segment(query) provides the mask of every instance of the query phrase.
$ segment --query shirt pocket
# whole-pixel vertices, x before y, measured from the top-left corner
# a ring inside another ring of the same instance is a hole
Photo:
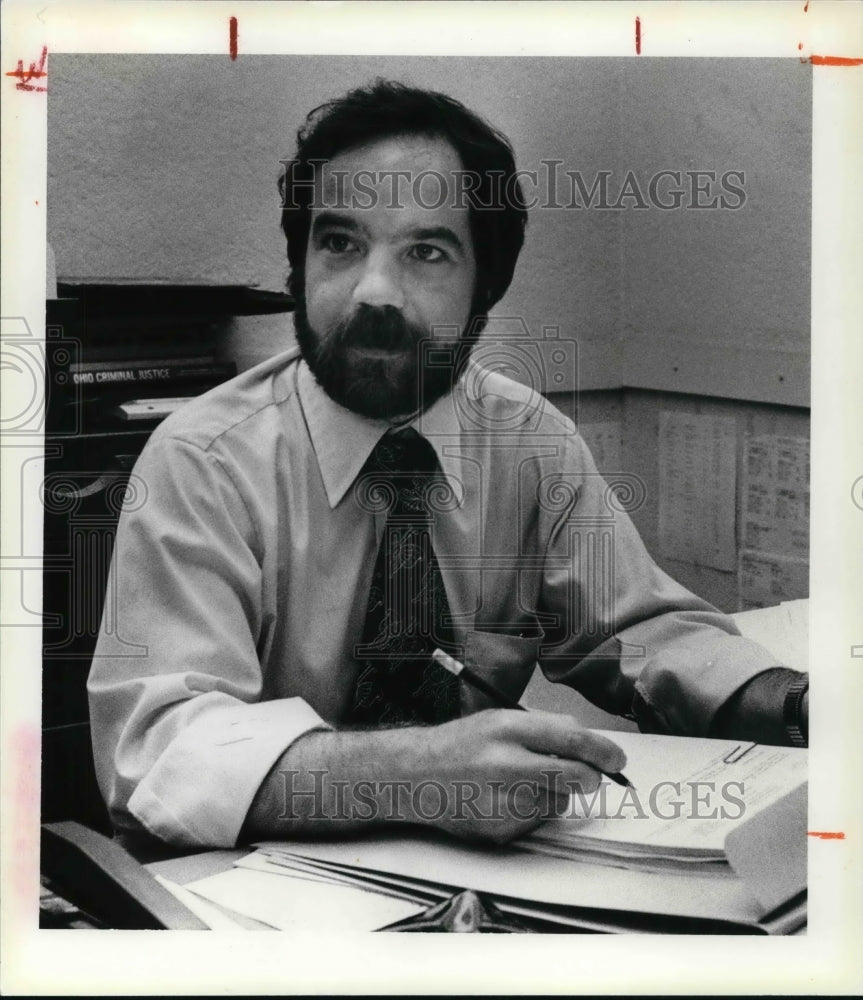
[[[527,686],[537,662],[541,636],[516,636],[500,633],[475,630],[466,633],[464,665],[514,701],[520,698]],[[502,707],[495,699],[474,687],[467,681],[463,681],[461,687],[461,714],[466,715],[489,708]]]

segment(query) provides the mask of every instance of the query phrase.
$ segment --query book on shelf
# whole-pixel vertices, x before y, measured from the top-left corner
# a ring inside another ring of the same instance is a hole
[[[236,365],[231,362],[220,362],[211,357],[183,357],[179,358],[145,358],[70,363],[67,372],[62,373],[73,387],[101,389],[131,385],[162,385],[181,382],[208,381],[217,384],[236,375]]]

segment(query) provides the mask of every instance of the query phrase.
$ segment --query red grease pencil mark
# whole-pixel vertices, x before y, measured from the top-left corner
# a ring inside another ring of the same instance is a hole
[[[232,61],[236,60],[238,51],[238,22],[236,17],[232,16],[229,20],[229,47],[230,57]]]
[[[10,845],[15,864],[11,866],[13,883],[22,904],[28,905],[33,895],[33,886],[31,879],[38,870],[38,839],[30,836],[31,823],[39,814],[40,790],[39,765],[41,750],[41,735],[39,727],[34,725],[21,725],[13,732],[10,747],[15,775],[8,804],[12,813],[10,827],[13,832]]]
[[[636,16],[635,23],[635,42],[636,54],[641,55],[641,25],[640,18]]]
[[[33,85],[31,80],[48,77],[45,67],[47,56],[47,46],[43,46],[39,63],[31,62],[28,70],[24,69],[23,60],[19,59],[15,70],[6,73],[7,76],[17,78],[19,82],[15,85],[17,90],[35,92],[47,92],[47,87]]]
[[[863,65],[863,58],[852,58],[833,56],[826,56],[812,55],[807,59],[812,65],[835,66],[856,66]]]
[[[845,832],[830,832],[808,831],[808,836],[824,840],[845,840]]]

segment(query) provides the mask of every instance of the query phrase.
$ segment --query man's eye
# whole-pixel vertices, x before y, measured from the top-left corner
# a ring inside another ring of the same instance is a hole
[[[354,241],[346,235],[335,233],[324,235],[321,242],[322,248],[336,254],[342,254],[350,251],[355,248]]]
[[[415,259],[427,262],[435,263],[447,259],[446,253],[439,248],[429,244],[416,244],[409,252]]]

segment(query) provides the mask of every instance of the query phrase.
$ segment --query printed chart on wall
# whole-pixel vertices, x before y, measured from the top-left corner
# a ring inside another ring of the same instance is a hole
[[[659,434],[659,535],[661,552],[667,558],[687,561],[721,570],[732,571],[736,568],[735,553],[736,424],[734,418],[669,411],[660,413]]]
[[[809,441],[804,438],[775,435],[754,435],[747,439],[745,449],[739,576],[739,590],[742,609],[770,606],[779,602],[808,596],[810,495],[809,490]]]

